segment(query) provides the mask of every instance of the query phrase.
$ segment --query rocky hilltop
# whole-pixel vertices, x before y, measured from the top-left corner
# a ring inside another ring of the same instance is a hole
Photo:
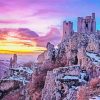
[[[53,66],[55,66],[51,69],[53,70],[47,71],[47,74],[44,87],[42,90],[42,95],[41,99],[44,100],[93,100],[91,99],[99,100],[100,98],[100,54],[100,31],[96,31],[96,24],[95,13],[92,13],[92,16],[87,16],[84,18],[82,17],[78,17],[77,26],[78,29],[77,32],[74,32],[73,29],[73,22],[69,21],[69,22],[64,21],[63,24],[63,35],[61,43],[55,49],[55,46],[50,43],[47,44],[47,51],[40,55],[38,59],[40,63],[44,64],[47,63],[50,69],[51,65],[48,63],[54,63]]]
[[[12,73],[11,75],[10,73],[10,78],[3,79],[0,83],[0,94],[1,94],[0,98],[3,100],[100,100],[100,33],[99,29],[97,32],[96,28],[96,24],[95,13],[92,13],[92,16],[86,16],[85,18],[81,17],[78,17],[77,26],[77,32],[74,32],[73,28],[73,24],[70,20],[69,22],[64,21],[63,24],[63,35],[62,40],[59,44],[58,46],[55,46],[49,42],[48,41],[46,48],[48,49],[41,54],[37,57],[38,63],[31,64],[30,67],[25,67],[25,65],[17,67],[18,65],[15,63],[11,63],[12,67],[10,69]],[[5,82],[9,87],[4,87]],[[20,77],[24,77],[24,82],[23,79],[19,80]],[[18,78],[15,80],[14,76]],[[13,83],[16,82],[16,84]],[[9,86],[10,83],[11,86]],[[16,59],[15,55],[14,56]],[[13,80],[8,80],[11,79]]]

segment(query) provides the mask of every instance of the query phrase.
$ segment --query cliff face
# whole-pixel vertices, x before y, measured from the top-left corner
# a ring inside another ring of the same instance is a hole
[[[42,96],[41,100],[54,100],[55,98],[56,82],[55,84],[55,76],[52,71],[48,71],[45,82],[44,89],[42,91]]]

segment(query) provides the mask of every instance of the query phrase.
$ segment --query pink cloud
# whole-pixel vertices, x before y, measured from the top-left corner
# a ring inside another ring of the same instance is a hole
[[[29,23],[25,20],[0,20],[0,23],[3,24],[24,24]]]
[[[48,35],[42,36],[35,35],[37,34],[34,32],[32,33],[31,31],[25,31],[28,29],[24,30],[26,29],[15,30],[17,29],[1,29],[0,32],[0,40],[5,40],[10,37],[11,38],[13,38],[13,41],[17,44],[21,44],[29,46],[33,46],[33,44],[31,43],[36,42],[37,46],[45,47],[47,43],[47,42],[51,42],[51,43],[55,44],[59,43],[61,39],[61,35],[60,31],[56,28],[55,27],[51,27],[50,31],[46,34]],[[10,43],[9,40],[8,42]],[[10,35],[9,33],[10,31]],[[31,34],[29,33],[31,32]]]
[[[50,42],[56,45],[57,44],[61,41],[62,33],[61,35],[60,30],[54,27],[52,27],[48,33],[44,36],[43,36],[36,38],[36,40],[39,46],[46,46],[47,42]]]

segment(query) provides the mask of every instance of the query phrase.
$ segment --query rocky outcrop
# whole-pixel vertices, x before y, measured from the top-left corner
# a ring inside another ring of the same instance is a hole
[[[65,67],[57,68],[52,71],[48,71],[47,74],[44,87],[42,91],[42,100],[67,100],[67,99],[70,100],[77,100],[76,97],[77,97],[76,93],[77,95],[77,86],[80,86],[80,84],[83,84],[87,82],[88,81],[88,77],[87,73],[80,70],[80,66],[68,66],[70,67]]]
[[[17,67],[17,55],[15,53],[12,58],[11,56],[10,63],[10,67],[12,68],[13,67]]]
[[[55,100],[55,93],[56,87],[55,78],[53,77],[55,77],[53,73],[51,72],[53,71],[49,71],[47,74],[45,82],[44,90],[43,88],[42,92],[42,96],[41,100]]]
[[[99,41],[98,36],[94,35],[96,34],[92,34],[89,36],[89,40],[88,45],[86,49],[87,51],[91,51],[97,53],[99,53],[100,51],[99,46],[100,48],[100,42],[99,44],[100,39]]]

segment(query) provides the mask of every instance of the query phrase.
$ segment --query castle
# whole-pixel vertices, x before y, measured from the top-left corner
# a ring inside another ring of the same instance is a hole
[[[47,63],[49,61],[53,61],[55,65],[56,64],[61,64],[58,66],[66,66],[79,65],[82,69],[89,70],[90,67],[95,65],[98,71],[98,66],[100,66],[100,62],[97,59],[96,53],[98,56],[100,53],[100,31],[96,31],[96,24],[95,13],[92,13],[92,16],[86,16],[85,18],[81,17],[78,17],[77,24],[77,32],[74,32],[73,27],[73,22],[69,21],[68,22],[64,21],[63,24],[63,35],[61,43],[58,46],[58,48],[54,48],[56,47],[52,44],[48,42],[47,45],[47,51],[46,51],[40,55],[43,55],[38,57],[38,62],[43,63]],[[42,57],[42,58],[40,61],[39,59]],[[95,63],[97,62],[98,64]],[[95,57],[92,57],[93,56]]]
[[[69,21],[68,22],[64,21],[63,24],[63,35],[61,43],[58,45],[58,49],[55,49],[53,45],[50,43],[47,44],[47,52],[45,52],[44,57],[44,59],[50,59],[48,58],[52,59],[52,57],[56,56],[58,57],[59,55],[59,57],[63,55],[64,54],[61,54],[65,52],[66,58],[67,56],[68,64],[72,65],[70,64],[73,58],[75,64],[75,59],[78,58],[78,56],[82,56],[83,59],[83,56],[86,56],[86,51],[97,53],[100,53],[100,30],[96,31],[96,24],[95,13],[92,13],[92,16],[86,16],[85,18],[81,17],[78,17],[77,24],[77,32],[74,32],[73,27],[73,22]],[[79,59],[82,58],[80,57],[79,57]],[[58,56],[57,54],[58,52]],[[79,61],[78,62],[79,64]]]
[[[66,55],[67,57],[70,51],[70,56],[67,58],[75,59],[76,56],[78,59],[78,63],[76,64],[82,64],[80,63],[85,62],[85,63],[87,62],[83,60],[86,59],[86,51],[89,52],[100,53],[100,31],[96,31],[96,24],[95,13],[92,13],[92,16],[86,16],[85,18],[81,17],[78,17],[77,24],[77,32],[74,32],[73,29],[73,22],[69,21],[69,22],[64,21],[63,24],[63,35],[61,45],[64,45],[66,50]],[[77,51],[76,54],[74,53],[73,52],[73,51]],[[81,62],[80,60],[81,58]]]
[[[96,24],[95,13],[92,13],[92,16],[86,16],[85,18],[81,17],[78,17],[77,24],[77,32],[74,32],[73,27],[73,22],[69,21],[68,22],[64,21],[63,24],[63,35],[61,43],[59,44],[57,49],[49,43],[48,45],[50,45],[52,47],[47,49],[46,54],[48,57],[44,57],[47,58],[49,58],[44,61],[43,60],[43,64],[45,64],[47,60],[51,61],[53,64],[52,66],[54,66],[53,70],[47,72],[44,89],[42,91],[42,100],[53,100],[51,99],[58,100],[90,100],[89,97],[90,96],[91,98],[91,95],[86,95],[92,91],[88,89],[87,91],[85,88],[86,88],[86,84],[92,80],[95,79],[99,80],[96,84],[100,84],[100,31],[96,31]],[[82,96],[84,92],[81,92],[80,91],[82,87],[83,89],[82,91],[85,91],[86,94],[83,97],[79,95],[82,93]],[[55,63],[53,63],[51,58],[54,57],[55,59]],[[100,94],[100,87],[99,85],[98,91],[99,90],[97,93]],[[55,48],[55,54],[51,53],[54,51]],[[57,65],[55,69],[55,67],[56,63]],[[88,87],[90,87],[90,85],[87,86]],[[49,55],[48,56],[47,54],[49,53]],[[79,85],[79,89],[78,87]]]
[[[92,16],[86,16],[85,18],[81,17],[78,17],[77,24],[77,32],[80,33],[85,33],[89,34],[97,32],[96,31],[96,24],[95,13],[92,13]],[[72,35],[74,33],[73,28],[73,22],[69,21],[68,22],[64,21],[63,24],[63,40],[70,35]]]

